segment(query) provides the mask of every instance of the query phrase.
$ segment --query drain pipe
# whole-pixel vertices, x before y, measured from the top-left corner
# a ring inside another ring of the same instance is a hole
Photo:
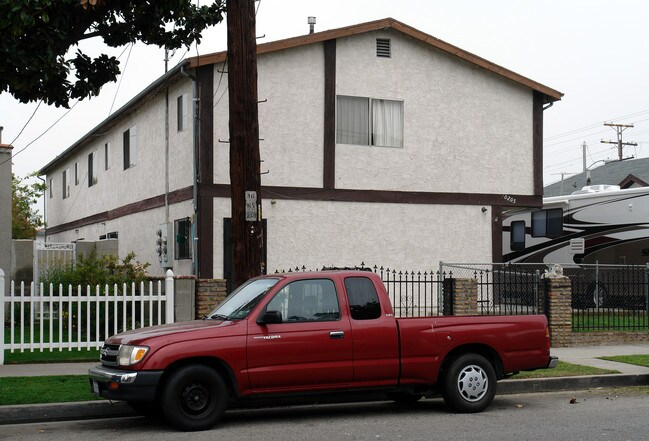
[[[198,276],[198,260],[199,256],[198,249],[198,240],[196,227],[198,223],[199,212],[198,189],[198,184],[200,180],[197,163],[198,159],[199,140],[198,136],[200,132],[200,121],[198,117],[199,112],[198,87],[196,77],[185,70],[185,65],[182,65],[180,73],[192,80],[192,103],[193,139],[192,157],[193,161],[193,200],[194,216],[192,224],[192,258],[193,262],[192,267],[192,272],[194,276]]]

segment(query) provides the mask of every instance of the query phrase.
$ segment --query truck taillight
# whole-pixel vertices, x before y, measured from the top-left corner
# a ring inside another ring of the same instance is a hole
[[[549,326],[546,326],[545,330],[546,338],[546,348],[548,353],[550,353],[550,349],[551,344],[550,339],[550,335]]]

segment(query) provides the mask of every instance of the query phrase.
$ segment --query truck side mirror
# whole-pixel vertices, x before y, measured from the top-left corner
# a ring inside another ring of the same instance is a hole
[[[282,315],[280,311],[267,311],[257,319],[257,324],[261,325],[276,324],[280,324],[283,322]]]

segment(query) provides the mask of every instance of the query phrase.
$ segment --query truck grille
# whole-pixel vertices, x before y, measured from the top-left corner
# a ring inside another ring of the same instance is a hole
[[[119,345],[104,344],[100,351],[100,360],[102,365],[113,366],[117,366],[117,358],[119,347]]]

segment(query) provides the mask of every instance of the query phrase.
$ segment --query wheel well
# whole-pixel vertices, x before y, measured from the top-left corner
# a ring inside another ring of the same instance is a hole
[[[210,357],[196,357],[194,358],[190,358],[178,360],[171,364],[165,369],[156,392],[156,396],[159,396],[169,376],[184,366],[193,365],[202,365],[209,366],[220,374],[226,386],[229,398],[232,399],[236,398],[238,389],[236,378],[230,367],[222,360]]]
[[[492,364],[498,380],[502,379],[504,376],[502,361],[499,355],[494,349],[487,345],[479,344],[470,344],[461,346],[455,348],[447,354],[441,366],[440,373],[441,373],[440,378],[444,375],[448,367],[452,362],[454,360],[460,356],[468,353],[472,353],[480,355],[486,358]]]

